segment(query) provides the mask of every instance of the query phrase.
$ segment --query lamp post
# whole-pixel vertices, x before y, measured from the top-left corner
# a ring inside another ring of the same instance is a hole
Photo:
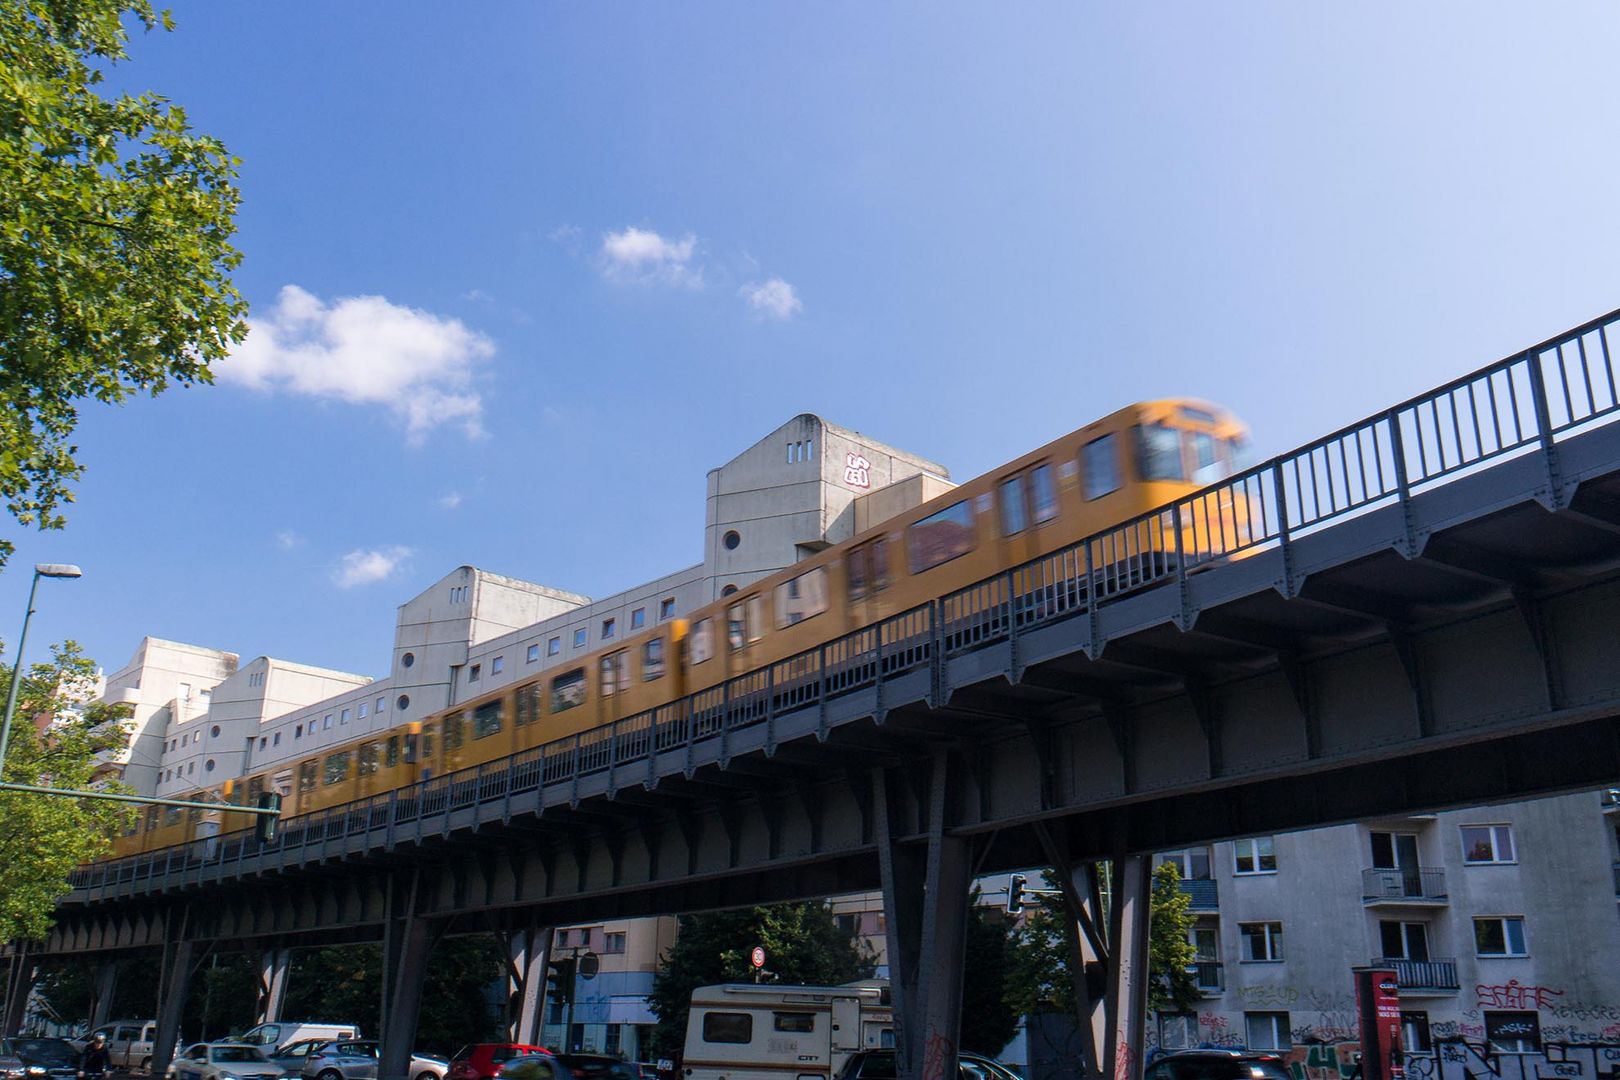
[[[34,611],[34,603],[40,577],[61,578],[77,578],[83,576],[79,566],[68,564],[35,564],[27,607],[13,662],[13,670],[3,718],[0,722],[0,778],[3,778],[3,769],[18,692],[24,671],[22,663],[30,618]]]

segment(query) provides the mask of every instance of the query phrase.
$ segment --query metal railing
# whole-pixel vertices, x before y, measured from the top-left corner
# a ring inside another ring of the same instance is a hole
[[[1371,961],[1373,967],[1393,969],[1396,973],[1396,983],[1401,990],[1424,990],[1457,991],[1460,987],[1455,959],[1436,959],[1418,961],[1401,958],[1376,958]]]
[[[1354,514],[1406,499],[1417,491],[1514,453],[1544,451],[1550,487],[1557,486],[1556,438],[1620,412],[1620,395],[1607,331],[1620,323],[1619,310],[1118,526],[787,659],[643,713],[494,762],[435,778],[344,806],[289,819],[267,851],[281,854],[283,864],[322,856],[331,841],[366,832],[394,836],[425,819],[493,800],[505,802],[563,784],[577,797],[580,777],[637,765],[652,780],[658,754],[685,749],[688,766],[694,746],[773,719],[784,712],[820,707],[824,735],[827,703],[838,696],[877,686],[893,676],[931,666],[934,687],[942,686],[944,661],[975,649],[1016,639],[1030,629],[1090,613],[1127,594],[1173,582],[1185,590],[1189,572],[1260,548],[1287,547],[1292,539]],[[79,868],[71,878],[76,888],[145,880],[182,871],[201,876],[200,863],[229,863],[261,849],[243,832]]]
[[[1363,902],[1406,901],[1442,902],[1448,899],[1444,869],[1431,867],[1402,867],[1398,868],[1369,868],[1363,870]]]

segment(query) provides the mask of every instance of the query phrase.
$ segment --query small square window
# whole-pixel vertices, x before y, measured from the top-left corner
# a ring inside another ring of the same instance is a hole
[[[1480,957],[1522,957],[1527,955],[1524,919],[1521,915],[1504,917],[1477,917],[1473,919],[1476,945],[1476,955]]]
[[[613,618],[607,618],[602,621],[601,628],[601,639],[606,640],[612,638],[615,632],[615,624],[616,620]]]
[[[497,656],[491,660],[491,674],[500,674],[504,668],[504,656]]]
[[[573,642],[574,648],[581,648],[585,646],[587,642],[587,630],[584,628],[575,629]]]
[[[1282,926],[1280,922],[1263,922],[1259,923],[1240,923],[1239,928],[1242,951],[1241,960],[1255,962],[1275,962],[1283,960]]]
[[[645,608],[635,608],[631,614],[631,629],[641,629],[645,624]]]
[[[1465,864],[1471,865],[1515,862],[1516,858],[1511,826],[1507,824],[1489,825],[1463,825],[1460,829]]]
[[[560,654],[561,648],[561,640],[560,636],[555,636],[548,639],[546,652],[547,656],[555,656]]]
[[[1239,839],[1233,842],[1234,858],[1234,873],[1238,875],[1272,873],[1278,869],[1273,836]]]
[[[475,683],[481,680],[481,664],[472,664],[468,671],[468,683]]]
[[[1293,1046],[1288,1012],[1248,1012],[1244,1014],[1248,1047],[1253,1050],[1288,1050]]]
[[[526,662],[532,663],[538,660],[540,655],[540,646],[537,644],[532,644],[527,647]]]

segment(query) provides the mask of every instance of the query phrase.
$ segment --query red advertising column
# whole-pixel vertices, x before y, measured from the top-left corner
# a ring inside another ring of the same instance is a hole
[[[1362,1080],[1404,1080],[1401,1045],[1401,1021],[1397,979],[1394,970],[1375,968],[1354,968],[1354,975],[1360,1022],[1362,1049]]]

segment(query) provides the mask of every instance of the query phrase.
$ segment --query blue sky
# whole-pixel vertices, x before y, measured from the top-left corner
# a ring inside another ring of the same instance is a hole
[[[86,414],[78,442],[88,471],[64,533],[24,533],[0,584],[0,633],[11,643],[34,561],[78,561],[84,580],[46,584],[29,651],[69,635],[111,669],[147,634],[374,674],[385,672],[395,606],[463,562],[598,596],[699,560],[705,472],[804,410],[941,461],[963,480],[1129,401],[1167,393],[1206,395],[1247,417],[1261,453],[1277,452],[1620,304],[1618,8],[1611,4],[1247,5],[721,4],[179,4],[175,33],[139,36],[114,85],[167,94],[242,159],[239,287],[252,306],[253,334],[216,385]]]

